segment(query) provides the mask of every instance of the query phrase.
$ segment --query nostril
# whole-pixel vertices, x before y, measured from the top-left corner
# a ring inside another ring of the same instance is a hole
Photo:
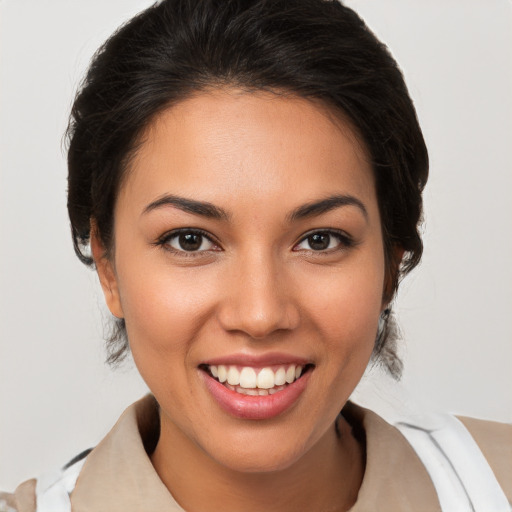
[[[255,340],[261,340],[278,331],[289,331],[295,329],[300,324],[300,311],[289,292],[288,288],[275,276],[270,263],[256,276],[244,280],[243,276],[232,285],[225,288],[229,292],[219,304],[217,310],[217,319],[224,330],[230,332],[241,332]]]

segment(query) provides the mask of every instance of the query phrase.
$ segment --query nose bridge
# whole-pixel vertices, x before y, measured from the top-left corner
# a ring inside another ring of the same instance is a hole
[[[229,284],[221,310],[220,320],[226,330],[243,332],[255,339],[263,338],[276,331],[293,329],[298,325],[299,315],[288,284],[288,274],[281,266],[279,260],[272,251],[263,249],[250,251],[240,255],[232,269]]]

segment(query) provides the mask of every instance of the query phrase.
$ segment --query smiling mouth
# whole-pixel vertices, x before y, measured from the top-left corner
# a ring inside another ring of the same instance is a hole
[[[303,365],[295,364],[281,365],[274,367],[255,368],[250,366],[224,365],[210,365],[202,364],[199,368],[204,371],[212,378],[223,385],[230,390],[243,395],[252,396],[265,396],[272,395],[281,391],[302,377],[309,371],[313,369],[314,365],[310,364]]]

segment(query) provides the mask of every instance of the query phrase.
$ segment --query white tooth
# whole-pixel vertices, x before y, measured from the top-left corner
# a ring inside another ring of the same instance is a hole
[[[261,396],[268,396],[269,392],[270,392],[270,390],[264,389],[259,389],[258,391],[258,395]]]
[[[301,366],[297,366],[295,372],[295,379],[297,379],[301,376],[303,368]]]
[[[271,368],[263,368],[259,373],[257,377],[257,384],[258,388],[263,389],[269,389],[274,387],[274,373]]]
[[[218,371],[217,366],[213,365],[210,366],[210,371],[213,376],[213,377],[217,378],[218,376]]]
[[[227,378],[227,370],[225,366],[223,365],[219,365],[217,369],[218,375],[218,380],[222,383],[226,382]]]
[[[284,367],[281,367],[276,371],[275,376],[275,384],[276,386],[280,385],[284,385],[286,382],[286,371]]]
[[[229,389],[233,391],[237,391],[236,390],[235,386],[233,386],[228,383],[226,383],[225,386]]]
[[[258,396],[258,390],[256,389],[247,389],[241,388],[239,389],[243,389],[243,393],[250,396]]]
[[[287,369],[286,374],[286,382],[290,384],[294,382],[295,378],[295,372],[296,368],[295,365],[292,365]]]
[[[242,388],[256,388],[257,380],[256,372],[253,368],[249,367],[244,367],[240,373],[239,381]]]
[[[230,385],[235,386],[239,385],[240,381],[240,373],[236,367],[234,366],[230,366],[227,373],[227,380]]]
[[[273,389],[269,389],[268,392],[269,395],[272,395],[278,392],[279,390],[276,388],[271,388]]]

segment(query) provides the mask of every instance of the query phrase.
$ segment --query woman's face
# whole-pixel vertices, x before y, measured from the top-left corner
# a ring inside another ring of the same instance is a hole
[[[136,365],[161,407],[162,436],[169,436],[225,466],[242,471],[267,471],[289,467],[331,433],[333,422],[363,374],[373,348],[382,301],[385,272],[381,226],[372,171],[365,150],[348,124],[329,114],[324,107],[307,100],[264,93],[245,93],[231,88],[199,94],[163,112],[147,130],[120,191],[115,210],[115,249],[112,261],[97,265],[110,309],[116,316],[125,318],[128,337]]]

